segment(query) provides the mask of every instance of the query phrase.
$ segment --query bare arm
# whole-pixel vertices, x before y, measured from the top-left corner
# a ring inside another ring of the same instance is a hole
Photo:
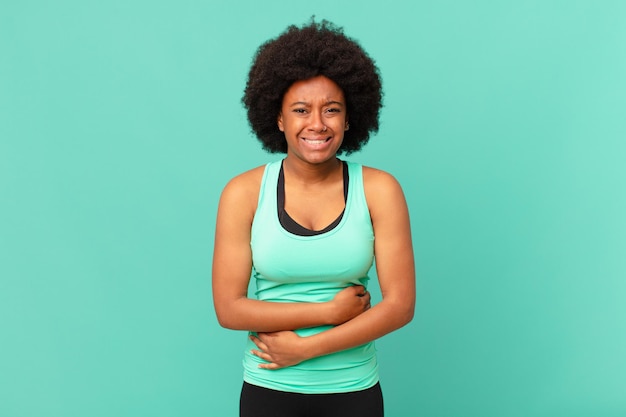
[[[364,288],[359,286],[349,287],[339,292],[332,301],[324,303],[277,303],[248,299],[247,294],[252,265],[252,256],[250,246],[250,231],[257,203],[260,184],[263,171],[262,167],[245,173],[234,179],[225,187],[220,200],[217,219],[212,272],[212,284],[214,304],[219,324],[226,328],[259,332],[269,332],[287,330],[331,324],[341,324],[369,308],[369,294],[363,295]]]
[[[407,324],[413,317],[415,302],[415,272],[408,211],[402,190],[395,179],[382,171],[364,168],[365,190],[375,235],[375,252],[377,272],[383,298],[381,302],[367,311],[336,327],[310,337],[299,337],[292,332],[263,333],[253,340],[259,349],[253,352],[270,363],[261,366],[270,369],[275,369],[296,364],[304,360],[357,346],[374,340]]]

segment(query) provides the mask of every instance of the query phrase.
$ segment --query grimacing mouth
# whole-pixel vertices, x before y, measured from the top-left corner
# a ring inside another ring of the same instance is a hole
[[[307,142],[312,143],[324,143],[329,141],[333,137],[329,136],[328,137],[316,138],[301,137],[301,139]]]

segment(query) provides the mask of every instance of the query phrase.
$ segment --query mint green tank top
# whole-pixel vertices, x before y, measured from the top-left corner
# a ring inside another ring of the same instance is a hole
[[[275,302],[317,303],[329,301],[343,288],[353,285],[367,285],[369,280],[368,274],[374,259],[374,235],[364,192],[361,165],[348,162],[349,185],[344,214],[339,224],[331,230],[314,236],[301,236],[290,233],[282,227],[278,219],[277,196],[278,175],[282,161],[275,161],[266,166],[261,185],[258,204],[251,229],[251,244],[253,264],[253,278],[256,284],[256,297],[260,300]],[[312,394],[319,393],[336,393],[363,390],[378,383],[378,368],[375,347],[373,342],[335,353],[311,359],[290,367],[274,370],[266,370],[257,367],[264,361],[249,352],[256,347],[248,340],[244,358],[244,381],[254,385],[282,391]],[[295,330],[300,336],[304,337],[328,330],[331,325]]]

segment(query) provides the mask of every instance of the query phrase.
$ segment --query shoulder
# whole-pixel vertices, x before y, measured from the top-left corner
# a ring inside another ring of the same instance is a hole
[[[363,184],[368,207],[372,216],[375,217],[378,213],[399,210],[405,210],[406,204],[404,195],[401,186],[395,177],[389,173],[372,167],[362,166],[363,178]]]
[[[225,187],[224,186],[223,194],[244,194],[254,192],[258,193],[265,169],[265,164],[252,169],[240,174],[229,180]]]
[[[222,192],[220,199],[220,208],[236,209],[238,211],[248,211],[248,209],[255,210],[257,203],[260,189],[265,169],[265,165],[252,169],[236,176],[227,183]]]
[[[362,166],[363,177],[363,181],[366,194],[385,194],[402,192],[401,186],[394,176],[387,172],[372,167]]]

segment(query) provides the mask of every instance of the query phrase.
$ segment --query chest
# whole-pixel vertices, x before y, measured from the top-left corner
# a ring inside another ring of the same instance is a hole
[[[284,209],[293,220],[302,226],[310,230],[322,230],[334,221],[342,213],[345,208],[345,204],[343,186],[343,182],[337,182],[328,187],[317,190],[303,190],[302,188],[285,186],[285,194]]]

